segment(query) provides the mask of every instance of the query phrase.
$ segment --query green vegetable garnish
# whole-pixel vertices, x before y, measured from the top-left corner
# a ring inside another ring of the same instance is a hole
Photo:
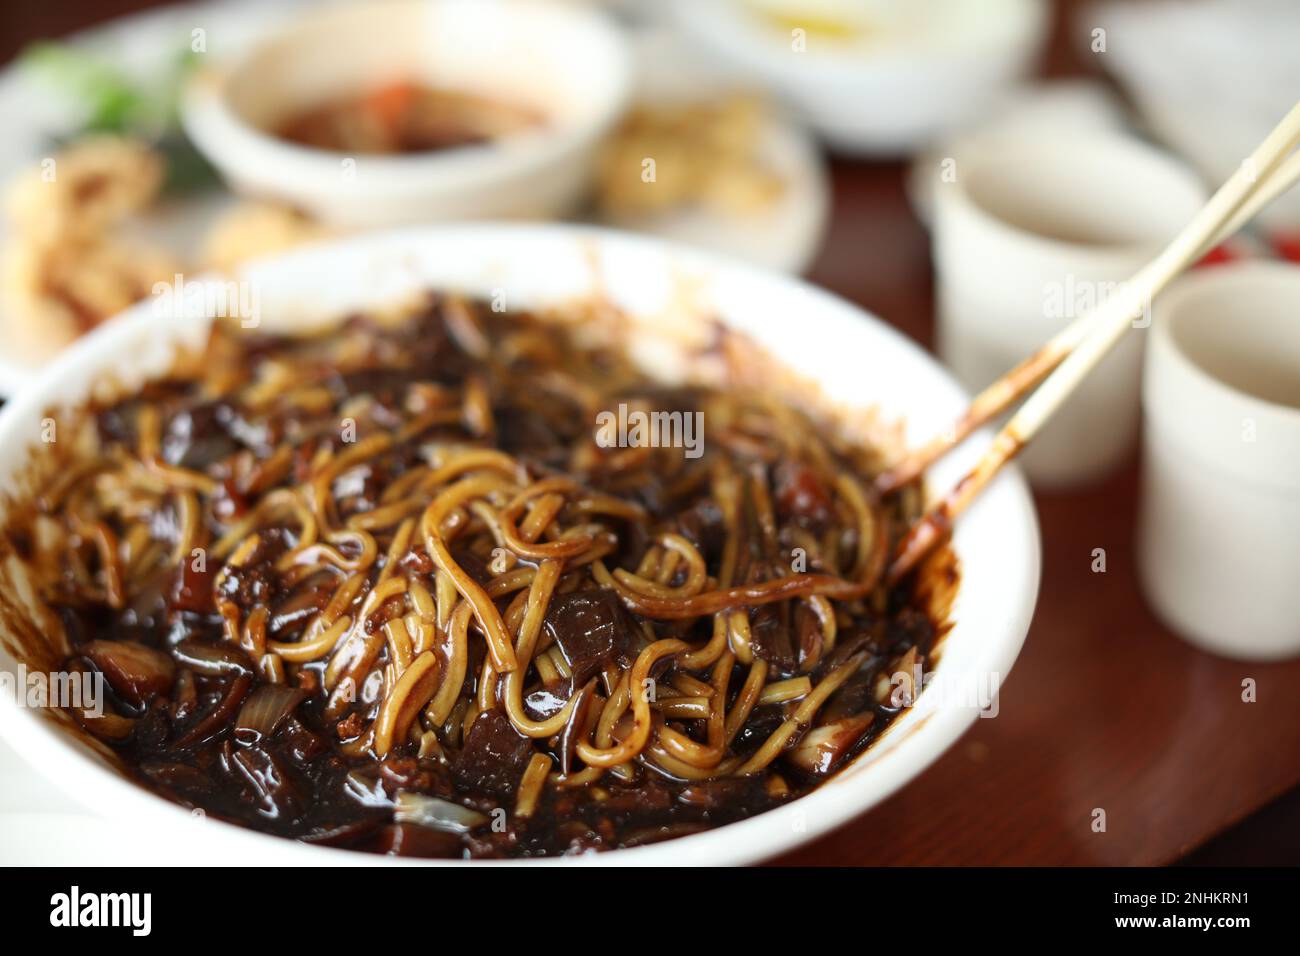
[[[145,85],[115,65],[90,54],[82,48],[59,42],[40,41],[24,49],[19,63],[50,88],[79,106],[80,124],[56,136],[54,145],[63,145],[90,133],[109,133],[129,136],[146,141],[165,156],[168,170],[164,191],[173,196],[215,187],[219,179],[213,169],[191,144],[177,123],[179,91],[184,80],[198,60],[196,53],[184,47],[166,73]]]

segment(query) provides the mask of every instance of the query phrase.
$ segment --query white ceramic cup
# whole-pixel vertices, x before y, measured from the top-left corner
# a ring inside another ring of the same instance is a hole
[[[1147,598],[1167,623],[1192,643],[1225,657],[1275,659],[1300,653],[1300,616],[1295,607],[1300,578],[1300,266],[1271,262],[1250,262],[1207,270],[1182,279],[1157,301],[1143,384],[1144,460],[1139,540],[1140,567]]]
[[[974,144],[954,160],[941,159],[935,172],[933,244],[937,278],[937,348],[941,357],[972,390],[982,389],[1127,280],[1191,219],[1207,197],[1194,173],[1158,150],[1127,136],[1090,131],[1086,137],[1045,139],[1009,133]],[[1022,462],[1032,481],[1041,486],[1077,485],[1101,478],[1123,460],[1137,434],[1142,332],[1126,336],[1034,440]]]

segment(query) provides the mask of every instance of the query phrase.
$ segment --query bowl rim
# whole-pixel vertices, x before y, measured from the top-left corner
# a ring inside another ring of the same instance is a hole
[[[1161,319],[1152,323],[1152,333],[1161,343],[1160,360],[1168,360],[1198,387],[1251,412],[1267,414],[1285,427],[1300,428],[1300,407],[1258,395],[1215,374],[1188,350],[1177,326],[1184,311],[1214,296],[1239,291],[1260,295],[1282,289],[1289,293],[1300,293],[1300,265],[1282,260],[1243,260],[1225,263],[1184,276],[1165,293],[1160,304]]]
[[[860,757],[812,791],[778,808],[714,829],[645,846],[580,856],[484,861],[403,859],[308,845],[226,823],[195,828],[194,815],[95,760],[87,746],[56,727],[51,717],[22,708],[9,693],[0,692],[0,734],[37,772],[82,804],[118,820],[147,820],[151,830],[175,836],[170,846],[181,845],[190,835],[196,855],[186,862],[211,865],[207,851],[226,859],[298,865],[730,865],[759,861],[810,841],[855,818],[902,787],[948,750],[979,716],[973,707],[935,705],[902,733],[897,722]],[[596,226],[480,222],[393,230],[311,247],[255,266],[272,279],[338,257],[361,260],[377,251],[399,256],[417,246],[517,243],[516,250],[564,241],[588,249],[664,259],[714,278],[776,289],[801,298],[826,319],[862,322],[863,335],[874,336],[932,377],[935,386],[958,396],[967,395],[938,361],[909,338],[853,303],[804,281],[682,245]],[[1036,603],[1041,557],[1036,513],[1025,481],[1014,466],[999,476],[966,518],[1001,516],[1006,522],[984,537],[986,547],[1000,550],[998,580],[1006,580],[1013,603],[998,609],[999,633],[972,635],[988,671],[1004,682],[1023,644]],[[33,426],[51,405],[58,405],[59,383],[71,375],[86,383],[113,368],[114,344],[119,351],[157,323],[148,301],[137,304],[65,350],[31,385],[0,410],[0,448],[13,449],[0,456],[0,483],[27,458]],[[960,617],[947,637],[960,632]],[[850,778],[844,772],[864,763]]]
[[[502,177],[551,163],[607,132],[625,112],[634,84],[631,51],[626,37],[603,10],[562,4],[549,0],[527,4],[527,16],[565,21],[585,31],[592,43],[604,49],[603,63],[611,68],[598,86],[598,107],[576,121],[559,123],[497,141],[410,154],[357,154],[317,148],[287,141],[249,121],[230,100],[231,85],[269,49],[316,25],[318,17],[344,18],[382,15],[382,7],[408,9],[462,7],[482,16],[506,15],[512,0],[379,0],[360,6],[332,6],[304,11],[273,29],[240,55],[198,71],[184,82],[180,98],[180,122],[203,156],[223,170],[261,182],[297,182],[302,176],[338,184],[340,162],[348,158],[367,171],[367,194],[400,193],[439,181],[458,188],[488,185]],[[344,31],[334,28],[332,42],[346,42]]]

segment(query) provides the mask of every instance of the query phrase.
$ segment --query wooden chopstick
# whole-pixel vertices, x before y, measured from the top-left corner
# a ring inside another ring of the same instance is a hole
[[[1105,319],[1100,309],[1094,309],[1081,316],[1059,332],[1040,348],[979,393],[949,429],[909,452],[896,463],[877,477],[875,487],[880,494],[887,494],[915,481],[927,468],[970,435],[1003,412],[1046,378],[1083,339]],[[1194,258],[1197,260],[1239,231],[1263,209],[1300,180],[1300,152],[1287,157],[1272,176],[1259,181],[1256,189],[1234,217],[1203,245]]]
[[[953,522],[983,490],[1006,463],[1016,457],[1161,290],[1208,251],[1241,228],[1265,206],[1300,179],[1300,153],[1286,157],[1300,140],[1300,106],[1299,102],[1169,244],[1114,295],[1055,335],[1047,344],[980,393],[948,433],[934,438],[881,475],[875,486],[882,494],[915,479],[932,463],[1035,386],[1039,385],[1002,429],[978,463],[913,526],[896,549],[886,580],[894,583],[909,572],[934,546],[950,534]]]

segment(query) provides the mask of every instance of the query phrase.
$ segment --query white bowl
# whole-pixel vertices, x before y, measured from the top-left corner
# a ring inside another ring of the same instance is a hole
[[[1046,35],[1048,12],[1044,0],[951,0],[938,10],[923,4],[896,4],[892,13],[903,23],[891,23],[879,4],[831,3],[827,9],[880,15],[879,30],[856,42],[830,41],[808,32],[803,50],[795,49],[795,38],[762,22],[755,12],[763,6],[752,0],[667,0],[675,23],[704,49],[785,98],[801,117],[841,152],[873,156],[911,155],[942,137],[982,119],[1001,94],[1031,67]]]
[[[369,236],[307,250],[250,268],[243,277],[260,295],[263,329],[284,328],[403,298],[428,287],[452,287],[477,295],[504,294],[508,307],[563,303],[593,296],[605,296],[653,330],[685,317],[692,328],[709,316],[747,334],[794,370],[820,383],[825,400],[858,409],[875,407],[888,420],[902,419],[913,442],[949,424],[968,398],[943,369],[914,343],[851,304],[801,282],[692,250],[612,231],[572,226],[468,224]],[[1021,476],[1013,468],[999,477],[957,525],[952,543],[961,567],[960,584],[934,680],[871,748],[822,787],[788,805],[719,829],[659,844],[582,858],[602,864],[736,864],[762,859],[819,836],[873,806],[927,767],[977,719],[980,702],[971,694],[1006,677],[1018,653],[1034,609],[1039,571],[1039,543],[1033,506]],[[8,692],[0,692],[0,735],[55,784],[111,821],[136,824],[151,856],[216,863],[367,864],[387,858],[299,844],[212,821],[196,822],[188,812],[123,779],[44,712],[19,708]],[[46,409],[78,401],[109,371],[127,385],[166,368],[176,342],[200,342],[209,322],[199,310],[180,321],[143,303],[78,341],[0,413],[0,490],[9,491],[27,450],[37,443]],[[939,486],[951,485],[979,454],[978,442],[958,450],[929,476]],[[14,672],[17,663],[9,650],[0,649],[0,671]],[[186,294],[185,303],[201,309],[203,296]]]
[[[622,34],[595,10],[539,0],[384,0],[311,12],[263,41],[242,58],[199,72],[186,87],[182,103],[182,124],[198,148],[238,191],[287,201],[342,227],[375,227],[463,218],[546,218],[565,214],[580,199],[589,179],[597,142],[625,110],[631,86],[630,56]],[[291,115],[336,97],[362,93],[387,81],[408,79],[535,107],[549,119],[545,127],[490,143],[419,154],[353,156],[295,145],[269,132]]]

